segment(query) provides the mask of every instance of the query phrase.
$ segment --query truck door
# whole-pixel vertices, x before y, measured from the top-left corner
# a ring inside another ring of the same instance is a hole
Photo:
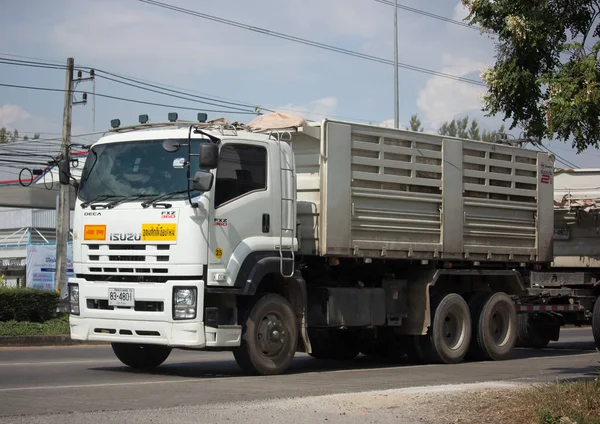
[[[209,225],[209,264],[207,286],[230,286],[234,284],[237,273],[247,255],[254,251],[274,251],[274,245],[268,217],[272,216],[273,204],[268,168],[269,158],[266,144],[256,143],[251,144],[230,142],[221,147],[218,167],[216,171],[214,199]]]

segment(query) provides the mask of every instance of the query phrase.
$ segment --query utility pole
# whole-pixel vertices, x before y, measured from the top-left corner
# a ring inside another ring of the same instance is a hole
[[[70,228],[69,217],[70,219],[69,185],[59,185],[57,212],[56,245],[55,289],[58,291],[62,299],[66,294],[67,262],[67,248]],[[67,62],[64,104],[62,137],[61,152],[62,160],[69,160],[69,149],[71,138],[72,106],[73,96],[72,97],[73,84],[74,58],[68,58]]]
[[[398,75],[398,28],[397,15],[398,7],[397,0],[395,0],[394,9],[394,128],[399,129],[399,98]]]

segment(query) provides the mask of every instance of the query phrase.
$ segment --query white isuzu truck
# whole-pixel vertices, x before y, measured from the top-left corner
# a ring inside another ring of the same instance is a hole
[[[121,127],[115,119],[113,129],[91,147],[77,191],[74,224],[73,266],[76,277],[68,280],[72,339],[110,342],[117,357],[128,366],[142,368],[160,366],[173,348],[232,350],[237,363],[248,373],[275,374],[285,372],[298,350],[323,359],[350,360],[359,354],[397,356],[405,354],[425,362],[456,363],[468,358],[500,360],[509,357],[517,339],[516,301],[526,293],[531,271],[546,271],[553,258],[553,160],[546,153],[501,145],[332,120],[289,123],[288,116],[266,114],[247,126],[216,122],[172,122]],[[69,158],[60,163],[61,184],[69,184]]]

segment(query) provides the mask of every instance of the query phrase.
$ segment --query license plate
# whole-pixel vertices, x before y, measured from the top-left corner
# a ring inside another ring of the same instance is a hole
[[[142,241],[176,241],[176,236],[177,224],[142,224]]]
[[[109,306],[118,306],[131,307],[135,306],[134,293],[134,289],[109,288],[108,293],[108,302]]]

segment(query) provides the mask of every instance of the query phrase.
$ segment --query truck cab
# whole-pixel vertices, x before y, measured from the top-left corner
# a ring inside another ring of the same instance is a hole
[[[282,197],[293,199],[293,159],[290,148],[276,137],[248,132],[239,133],[232,125],[171,122],[171,123],[115,128],[91,147],[78,189],[74,218],[73,266],[76,277],[69,280],[68,287],[71,304],[71,335],[73,339],[111,342],[118,357],[127,365],[156,365],[163,361],[171,348],[236,348],[241,344],[242,327],[238,322],[235,293],[252,291],[247,282],[249,273],[282,271],[291,275],[290,260],[297,245],[293,223],[295,201],[281,201]],[[273,325],[266,324],[265,331],[273,339]]]

